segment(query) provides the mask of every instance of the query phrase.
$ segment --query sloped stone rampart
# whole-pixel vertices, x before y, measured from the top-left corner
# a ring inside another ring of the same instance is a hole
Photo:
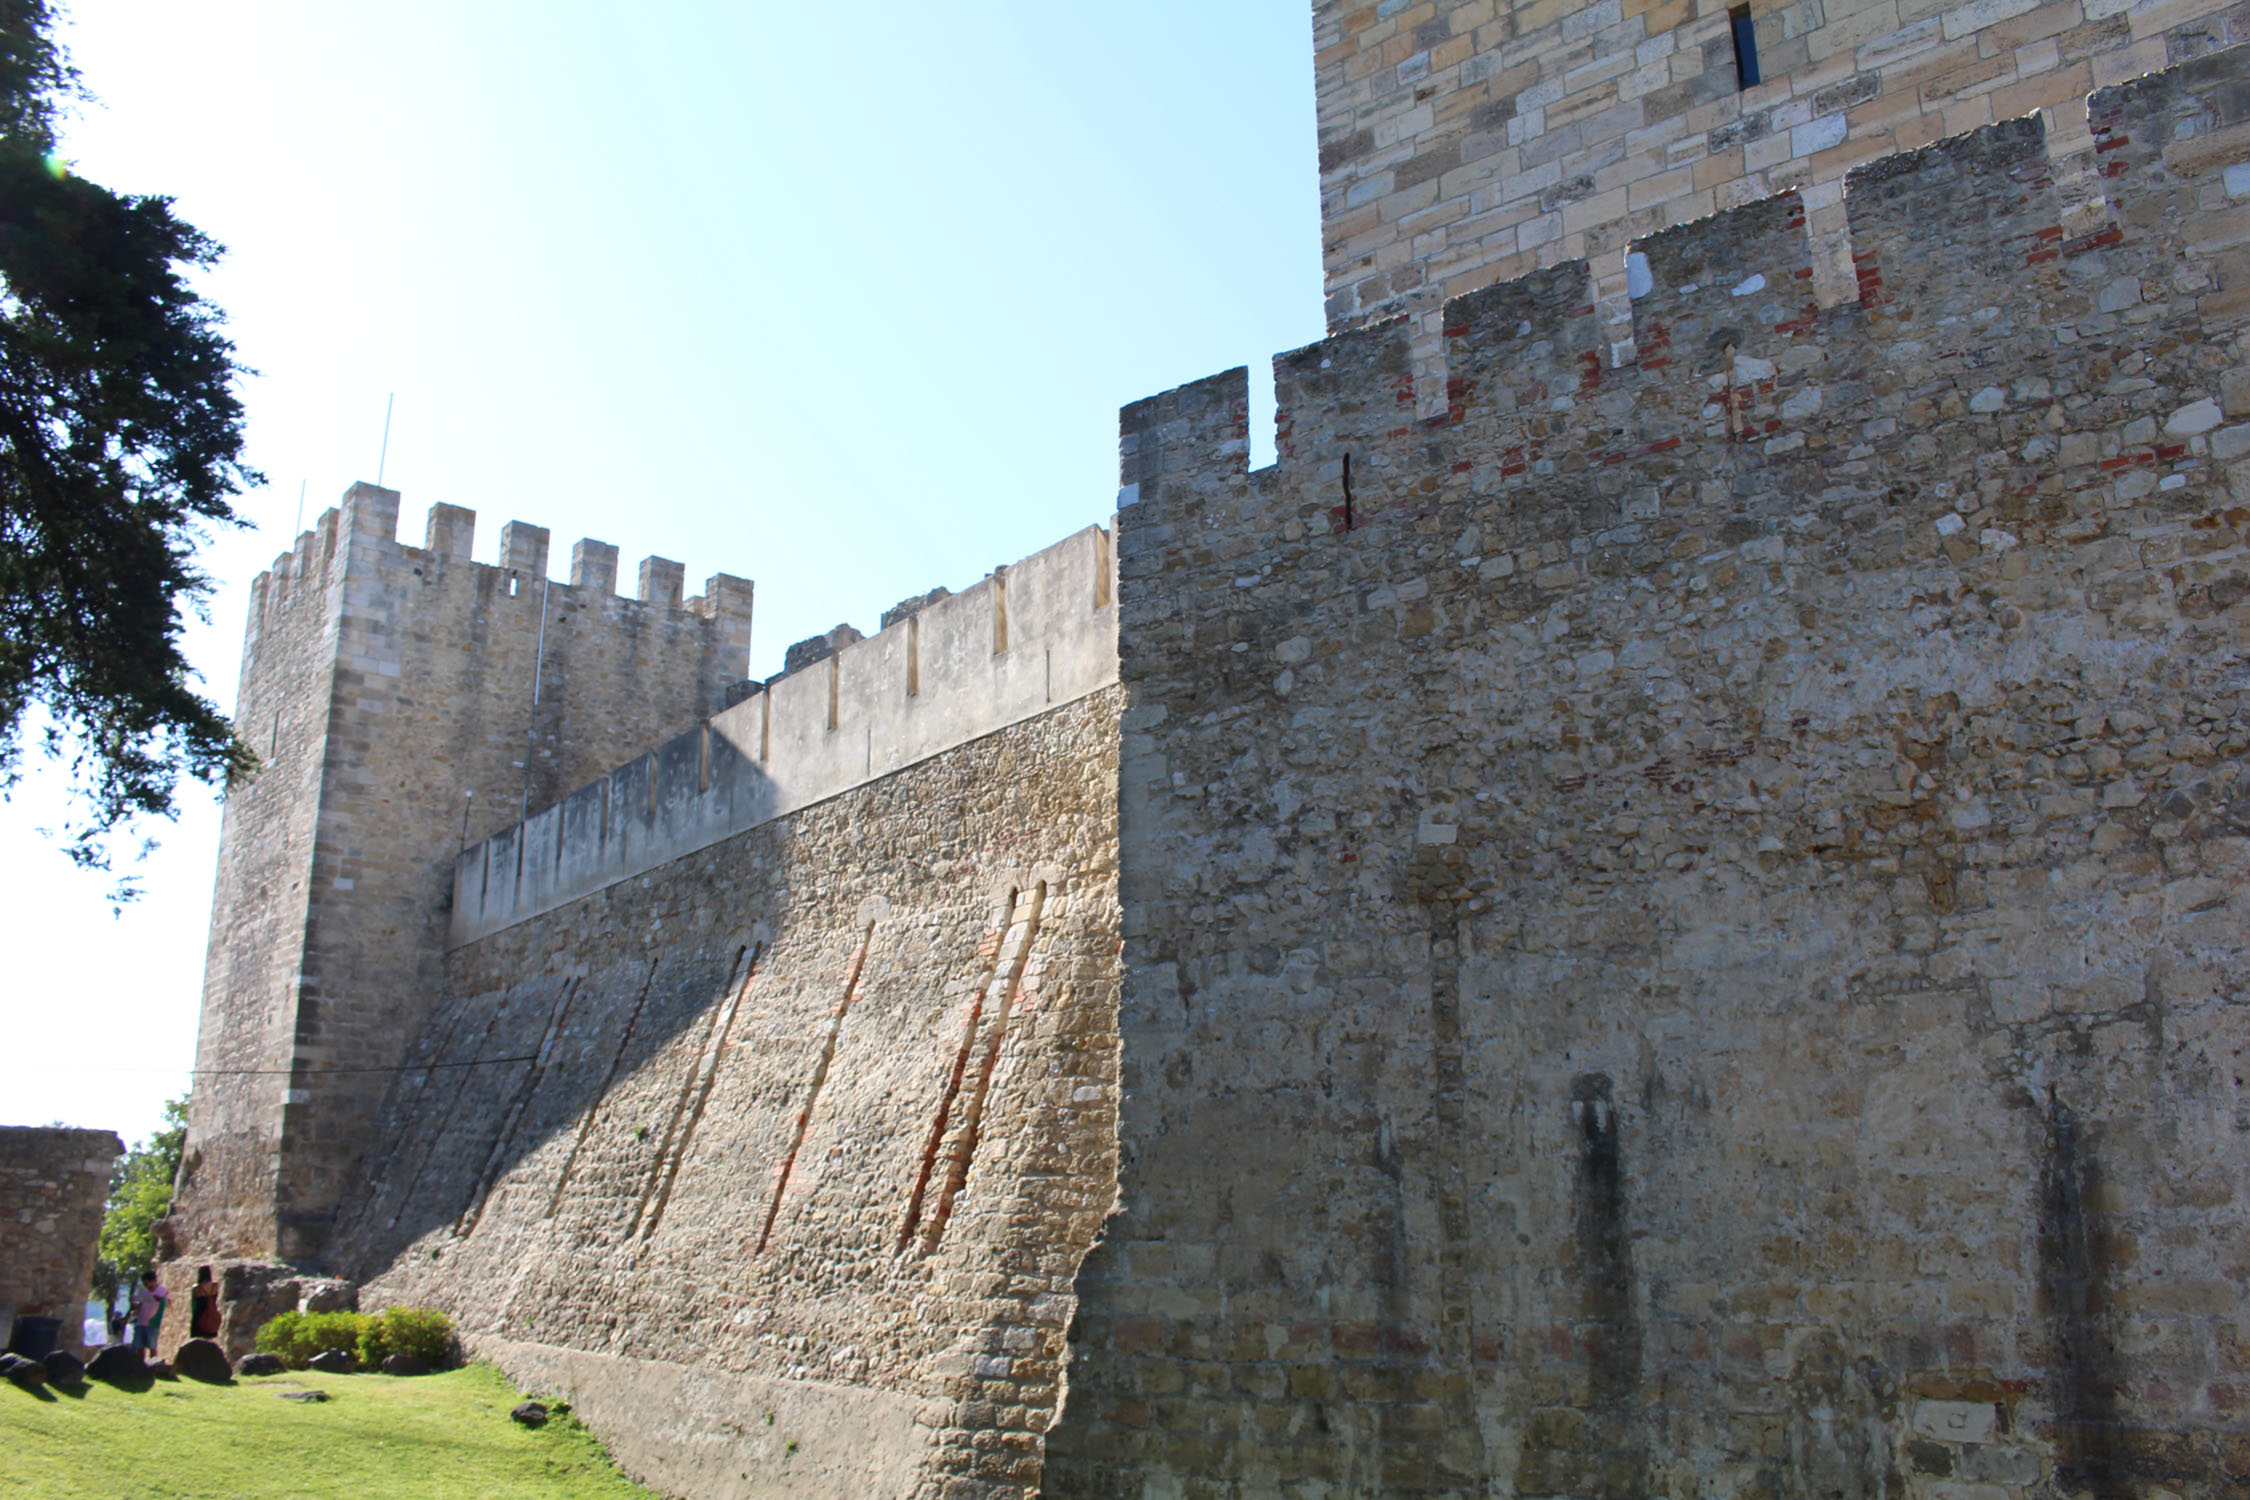
[[[1027,1495],[1035,1491],[1077,1266],[1115,1195],[1115,690],[1113,686],[718,842],[450,952],[444,993],[394,1090],[338,1253],[368,1307],[404,1303],[447,1308],[471,1345],[521,1379],[562,1390],[652,1483],[693,1495]]]

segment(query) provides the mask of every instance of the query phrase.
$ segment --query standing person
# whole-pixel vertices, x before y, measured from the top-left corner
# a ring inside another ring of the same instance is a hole
[[[222,1321],[219,1298],[220,1290],[210,1266],[201,1266],[198,1273],[198,1279],[191,1291],[191,1336],[198,1338],[216,1339],[221,1331]]]
[[[144,1271],[133,1301],[133,1348],[152,1353],[156,1349],[158,1335],[168,1295],[166,1289],[160,1285],[155,1270]]]

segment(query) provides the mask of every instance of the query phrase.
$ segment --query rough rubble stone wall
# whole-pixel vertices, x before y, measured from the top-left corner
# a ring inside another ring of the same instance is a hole
[[[339,1234],[339,1258],[370,1306],[405,1302],[449,1308],[476,1349],[529,1383],[563,1389],[632,1470],[669,1489],[701,1496],[1022,1496],[1035,1492],[1077,1265],[1114,1200],[1116,690],[1112,686],[453,950],[444,989],[385,1110],[372,1170]]]
[[[82,1312],[88,1296],[111,1171],[124,1146],[115,1132],[66,1128],[0,1127],[0,1307],[17,1316],[59,1317],[62,1324],[59,1348],[81,1348]]]
[[[276,1247],[278,1144],[295,1016],[295,980],[303,960],[302,934],[311,895],[308,885],[332,690],[339,512],[331,510],[253,586],[235,709],[235,724],[263,762],[257,776],[225,797],[189,1121],[175,1222],[195,1246],[225,1254]]]
[[[675,576],[659,577],[646,600],[614,597],[608,572],[580,567],[581,586],[546,583],[546,533],[516,522],[504,531],[500,568],[468,559],[473,513],[445,505],[432,514],[428,548],[396,541],[397,492],[359,484],[254,589],[237,723],[267,764],[228,798],[175,1250],[185,1260],[262,1256],[318,1263],[339,1192],[362,1152],[390,1075],[439,981],[452,861],[459,848],[716,709],[746,668],[750,585],[721,577],[706,598],[679,605]]]
[[[1820,302],[1832,305],[1852,297],[1844,176],[1860,163],[2044,109],[2068,178],[2092,168],[2083,102],[2090,92],[2250,37],[2250,8],[2224,0],[1758,0],[1750,6],[1763,82],[1741,90],[1724,0],[1317,0],[1314,10],[1328,320],[1333,331],[1406,312],[1416,316],[1416,364],[1427,371],[1440,358],[1442,300],[1570,258],[1588,258],[1609,337],[1624,337],[1628,241],[1781,191],[1798,191],[1807,208]]]
[[[1846,199],[1865,302],[1817,311],[1800,199],[1764,203],[1644,240],[1653,285],[1632,307],[1639,364],[1609,369],[1584,265],[1565,265],[1448,304],[1448,411],[1416,420],[1406,324],[1345,334],[1280,360],[1280,463],[1245,473],[1241,370],[1127,409],[1121,530],[1121,1208],[1080,1275],[1065,1410],[1048,1442],[1049,1495],[1753,1497],[2222,1496],[2250,1485],[2245,920],[2250,914],[2250,674],[2250,422],[2239,324],[2250,216],[2226,191],[2250,148],[2250,71],[2229,52],[2094,98],[2106,222],[2072,239],[2035,120],[1990,127],[1854,173]]]

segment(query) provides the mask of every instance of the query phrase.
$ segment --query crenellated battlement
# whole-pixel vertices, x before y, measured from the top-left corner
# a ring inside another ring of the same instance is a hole
[[[866,639],[843,627],[791,653],[796,666],[703,723],[460,854],[455,870],[450,944],[460,946],[744,831],[1094,692],[1117,680],[1114,567],[1109,531],[1091,526],[954,594],[940,590],[889,613],[886,628]]]
[[[198,1088],[192,1130],[209,1151],[183,1174],[182,1194],[213,1253],[317,1255],[387,1072],[418,1022],[444,949],[447,893],[455,852],[629,755],[720,709],[748,671],[753,594],[749,580],[717,574],[697,598],[682,600],[680,563],[652,557],[640,566],[639,598],[616,596],[616,548],[588,538],[574,546],[570,582],[548,579],[549,532],[517,520],[501,528],[496,564],[474,561],[475,513],[452,504],[432,507],[420,547],[399,540],[399,492],[357,483],[253,584],[235,723],[263,764],[227,797],[200,1065],[220,1080]]]
[[[652,554],[639,563],[636,594],[620,598],[616,593],[619,551],[613,544],[585,537],[572,545],[568,582],[549,579],[550,531],[516,519],[501,527],[497,562],[485,565],[472,559],[478,513],[474,509],[441,502],[429,507],[421,547],[398,541],[399,493],[363,483],[352,486],[340,506],[329,508],[252,582],[249,639],[252,652],[272,610],[302,608],[306,597],[325,597],[328,586],[341,580],[340,539],[382,549],[410,562],[438,562],[449,568],[466,568],[482,591],[516,596],[527,582],[538,582],[552,603],[555,590],[583,591],[585,598],[682,612],[721,623],[732,645],[738,645],[746,675],[754,590],[753,581],[722,572],[706,579],[703,593],[683,599],[684,565]]]
[[[1067,1404],[1048,1432],[1046,1493],[1703,1494],[1885,1494],[1901,1467],[1975,1477],[1995,1500],[2068,1492],[2226,1493],[2243,1423],[2205,1402],[2206,1349],[2240,1334],[2241,1299],[2166,1300],[2241,1238],[2243,1145],[2227,1122],[2245,961],[2236,804],[2250,742],[2250,378],[2250,48],[2092,95],[2090,146],[2055,151],[2038,118],[2005,120],[1852,166],[1833,205],[1808,187],[1609,244],[1631,272],[1624,306],[1583,259],[1445,299],[1432,411],[1423,317],[1371,324],[1277,359],[1278,461],[1247,467],[1241,369],[1129,406],[1120,443],[1120,1207],[1079,1278]],[[1934,1405],[1882,1400],[1937,1366],[1978,1368],[1975,1441],[1925,1442]],[[1366,6],[1342,24],[1444,66],[1444,9]],[[1825,209],[1848,217],[1852,297],[1817,290]],[[1859,1370],[1853,1457],[1807,1459]],[[2136,1237],[2140,1260],[2057,1256],[2068,1235]],[[1230,1447],[1211,1432],[1337,1435]],[[2212,1185],[2186,1213],[2179,1181],[2208,1171]]]
[[[1817,256],[1803,196],[1787,191],[1629,241],[1630,338],[1599,314],[1595,270],[1577,258],[1447,300],[1437,361],[1447,404],[1433,416],[1417,410],[1418,377],[1429,373],[1418,324],[1405,316],[1363,325],[1274,358],[1278,463],[1253,475],[1248,468],[1246,371],[1232,370],[1131,405],[1121,413],[1121,510],[1161,494],[1179,504],[1246,485],[1248,502],[1309,484],[1327,499],[1330,523],[1347,530],[1456,486],[1476,495],[1535,489],[1563,466],[1614,465],[1652,457],[1683,441],[1715,438],[1770,457],[1836,442],[1821,419],[1826,381],[1941,380],[1960,384],[1959,400],[1982,399],[1975,374],[2019,321],[2077,312],[2091,282],[2107,281],[2099,331],[2159,316],[2155,274],[2144,297],[2131,265],[2168,255],[2185,257],[2221,285],[2200,304],[2204,316],[2239,317],[2215,255],[2232,244],[2237,210],[2221,216],[2219,231],[2189,224],[2192,194],[2218,192],[2219,168],[2250,156],[2250,126],[2237,118],[2232,53],[2096,93],[2090,102],[2100,197],[2088,205],[2064,190],[2083,163],[2055,161],[2039,115],[1994,124],[1853,168],[1842,192],[1859,297],[1826,307],[1816,293]],[[1424,450],[1434,441],[1499,458],[1458,458],[1455,477],[1428,474]]]

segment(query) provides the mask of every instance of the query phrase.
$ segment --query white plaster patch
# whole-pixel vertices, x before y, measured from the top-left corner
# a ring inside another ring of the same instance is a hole
[[[1840,112],[1818,118],[1794,127],[1791,132],[1791,155],[1806,156],[1841,144],[1846,138],[1848,131],[1847,116]]]
[[[1913,1429],[1924,1435],[1946,1441],[1962,1443],[1981,1443],[1991,1441],[1996,1425],[1995,1407],[1989,1402],[1973,1402],[1924,1400],[1917,1403],[1912,1420]]]
[[[1987,804],[1979,800],[1956,806],[1951,813],[1951,823],[1957,830],[1970,831],[1988,826],[1992,820],[1991,812]]]
[[[1731,295],[1737,297],[1748,296],[1764,289],[1766,281],[1762,273],[1754,273],[1732,288]]]
[[[2176,410],[2165,424],[2165,432],[2177,436],[2192,435],[2206,432],[2218,426],[2223,419],[2223,412],[2216,401],[2207,397]]]
[[[1628,296],[1636,299],[1646,296],[1653,288],[1652,274],[1646,254],[1635,251],[1628,254],[1626,265]]]

